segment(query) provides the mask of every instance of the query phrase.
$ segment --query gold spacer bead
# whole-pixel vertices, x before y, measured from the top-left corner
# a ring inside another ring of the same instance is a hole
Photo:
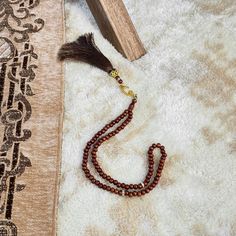
[[[119,77],[119,72],[115,69],[114,69],[110,71],[109,75],[114,78]]]

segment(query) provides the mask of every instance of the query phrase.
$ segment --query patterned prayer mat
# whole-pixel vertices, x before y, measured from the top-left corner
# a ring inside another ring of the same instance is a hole
[[[56,230],[55,220],[56,216],[58,184],[58,176],[60,165],[60,141],[62,110],[62,90],[63,73],[61,63],[57,62],[57,54],[58,48],[63,42],[63,0],[0,0],[0,232],[0,236],[17,235],[40,235],[54,235]]]

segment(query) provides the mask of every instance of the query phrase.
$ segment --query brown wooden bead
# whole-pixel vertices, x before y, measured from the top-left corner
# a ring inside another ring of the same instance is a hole
[[[88,178],[91,180],[95,179],[94,178],[92,175]]]
[[[102,177],[105,179],[106,179],[107,175],[104,173]]]
[[[145,178],[146,182],[149,182],[151,178],[149,177],[147,177]]]
[[[153,154],[152,150],[148,150],[148,154],[150,155]]]
[[[129,123],[126,119],[122,124],[126,127]]]
[[[134,106],[134,104],[129,105],[129,109],[128,107],[129,110],[133,110]]]
[[[159,181],[158,180],[154,180],[153,184],[154,183],[156,185],[157,185]]]
[[[111,176],[107,175],[106,179],[109,181],[110,179],[111,181]]]
[[[152,159],[151,161],[150,159],[149,164],[154,165],[154,161]]]
[[[148,188],[149,191],[153,190],[153,186],[150,185]]]
[[[115,192],[115,189],[111,187],[110,191],[113,193]]]
[[[154,173],[153,169],[149,169],[148,173],[147,174],[147,175],[150,179],[153,175],[153,171]]]
[[[138,184],[138,188],[140,189],[143,188],[142,184],[140,184],[142,183]]]
[[[88,179],[91,175],[90,173],[85,173],[85,175]]]
[[[154,182],[151,183],[152,188],[154,188],[156,186]]]
[[[99,166],[100,165],[96,162],[95,164],[94,162],[94,167],[97,169]]]
[[[150,174],[149,172],[147,175],[148,178],[151,178],[152,176],[151,172]]]

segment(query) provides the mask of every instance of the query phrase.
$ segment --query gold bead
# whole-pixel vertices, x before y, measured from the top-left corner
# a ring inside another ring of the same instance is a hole
[[[115,69],[113,69],[109,74],[110,76],[114,78],[119,77],[119,72]]]

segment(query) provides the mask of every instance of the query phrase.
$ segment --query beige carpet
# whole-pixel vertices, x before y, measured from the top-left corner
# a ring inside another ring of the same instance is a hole
[[[138,93],[139,100],[134,115],[134,119],[124,131],[100,148],[99,155],[104,169],[120,181],[131,182],[141,182],[146,172],[146,151],[150,143],[159,142],[164,144],[169,155],[159,186],[149,194],[141,198],[123,198],[98,189],[85,178],[81,169],[82,151],[87,141],[105,124],[120,113],[129,104],[129,99],[124,98],[113,80],[101,71],[81,63],[70,62],[66,63],[65,90],[65,110],[62,165],[58,233],[61,236],[181,236],[236,236],[236,206],[235,202],[236,190],[236,80],[236,2],[232,0],[125,0],[126,5],[148,53],[138,60],[131,63],[125,59],[102,37],[92,16],[83,0],[66,0],[66,10],[67,40],[74,40],[77,36],[86,32],[94,32],[97,44],[119,70],[124,81]]]
[[[63,73],[61,64],[57,62],[57,50],[63,42],[63,9],[62,0],[0,0],[0,141],[0,236],[33,236],[37,235],[47,236],[56,234],[56,221],[58,189],[58,179],[60,164],[61,122],[62,112]]]

